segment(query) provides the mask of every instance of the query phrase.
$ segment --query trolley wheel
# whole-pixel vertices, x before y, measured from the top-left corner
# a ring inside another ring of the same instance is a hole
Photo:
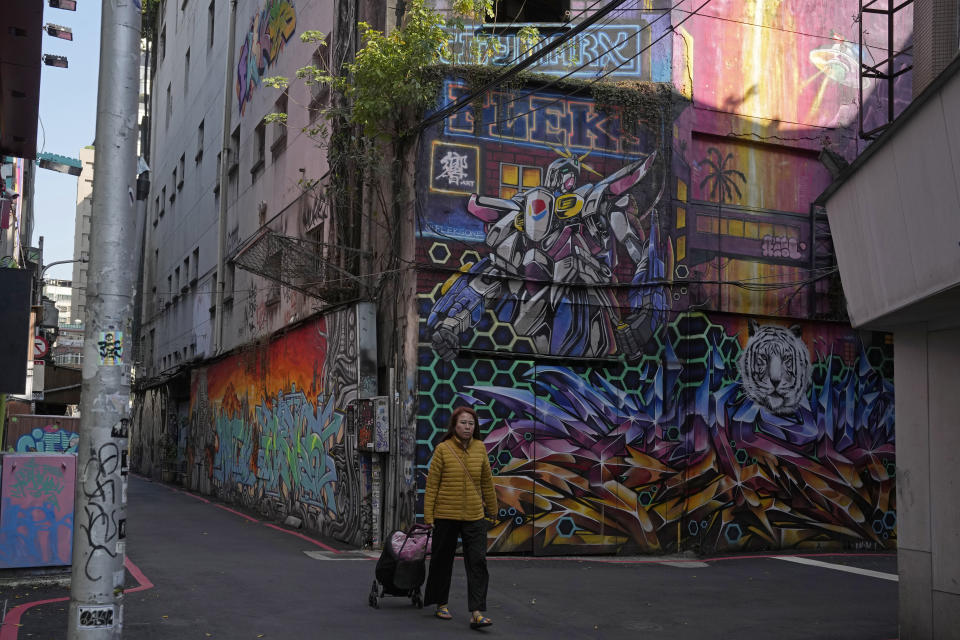
[[[413,606],[419,609],[423,609],[423,601],[419,590],[413,594],[411,598]]]
[[[368,598],[368,602],[369,606],[379,609],[379,599],[380,591],[379,586],[376,580],[374,580]]]

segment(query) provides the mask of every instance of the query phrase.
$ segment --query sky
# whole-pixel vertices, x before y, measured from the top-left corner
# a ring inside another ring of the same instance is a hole
[[[93,143],[95,134],[101,0],[78,0],[76,13],[44,6],[44,22],[69,27],[73,30],[74,41],[70,42],[44,34],[42,53],[67,56],[69,67],[65,69],[42,65],[37,140],[37,150],[78,158],[80,149]],[[44,236],[44,264],[72,259],[77,185],[77,177],[37,167],[36,173],[35,224],[30,246],[37,246],[39,236]],[[54,266],[46,272],[46,277],[68,279],[72,277],[72,264]]]

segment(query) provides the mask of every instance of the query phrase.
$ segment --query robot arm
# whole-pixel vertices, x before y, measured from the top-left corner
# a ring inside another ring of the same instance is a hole
[[[645,346],[652,338],[660,324],[665,320],[667,307],[665,279],[665,265],[659,253],[658,232],[658,215],[652,210],[650,236],[645,243],[626,215],[627,204],[625,196],[616,203],[610,217],[612,231],[618,241],[625,247],[635,266],[631,290],[628,298],[629,312],[617,328],[616,337],[620,349],[630,360],[642,356]]]
[[[501,289],[501,282],[496,276],[497,269],[487,258],[478,263],[467,273],[455,276],[443,285],[441,297],[434,306],[428,318],[427,325],[431,332],[431,343],[434,349],[442,359],[449,361],[455,358],[459,350],[460,336],[478,323],[485,309],[486,301],[497,298]]]

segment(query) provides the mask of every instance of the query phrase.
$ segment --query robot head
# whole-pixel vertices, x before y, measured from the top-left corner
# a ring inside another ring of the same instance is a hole
[[[550,190],[568,192],[573,191],[580,174],[581,168],[579,159],[572,157],[561,157],[551,163],[548,167],[543,185]]]

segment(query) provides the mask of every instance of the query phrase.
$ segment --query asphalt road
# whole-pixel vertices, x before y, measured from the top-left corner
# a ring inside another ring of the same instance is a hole
[[[558,559],[492,557],[488,614],[495,624],[484,631],[469,630],[462,567],[456,564],[451,599],[452,621],[435,620],[430,609],[416,609],[407,598],[385,598],[378,610],[368,606],[367,598],[373,578],[375,560],[357,551],[292,532],[187,493],[133,476],[129,488],[127,555],[129,560],[124,612],[124,639],[225,639],[403,638],[496,636],[502,638],[657,638],[684,640],[763,638],[853,640],[888,640],[897,637],[896,557],[892,555],[803,556],[802,563],[774,557],[739,557],[701,561],[693,558],[582,558]],[[67,587],[28,583],[0,586],[0,600],[8,611],[0,631],[0,640],[65,638],[68,602],[31,603],[70,595]]]

